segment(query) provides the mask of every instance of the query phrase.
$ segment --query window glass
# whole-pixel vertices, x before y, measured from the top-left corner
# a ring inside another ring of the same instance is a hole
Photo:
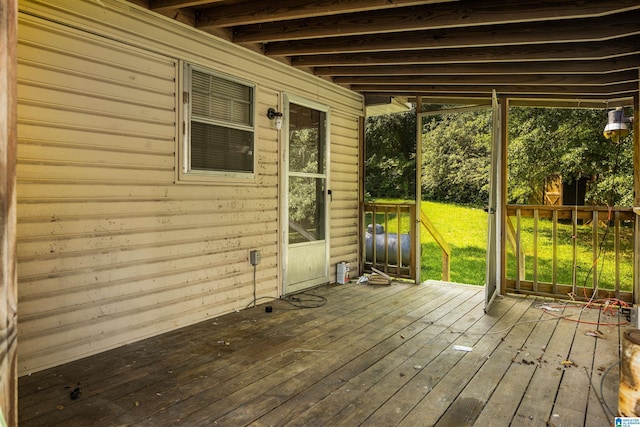
[[[185,168],[187,173],[219,172],[254,173],[254,122],[253,115],[254,88],[249,85],[225,78],[198,68],[196,69],[187,64],[185,74],[190,77],[190,95],[187,99],[189,115],[188,123],[189,129],[189,140],[185,146],[189,151]]]

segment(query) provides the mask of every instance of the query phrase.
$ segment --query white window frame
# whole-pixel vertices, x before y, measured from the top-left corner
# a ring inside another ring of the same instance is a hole
[[[257,139],[256,132],[256,84],[185,61],[180,61],[179,72],[179,89],[178,94],[180,115],[181,119],[178,131],[178,138],[176,162],[176,182],[186,181],[190,183],[235,182],[243,183],[255,181],[257,163],[256,144]],[[218,121],[211,122],[216,125],[251,132],[252,138],[253,163],[251,172],[212,170],[192,170],[190,157],[191,149],[191,73],[192,69],[226,80],[238,83],[251,89],[251,126],[245,126]]]

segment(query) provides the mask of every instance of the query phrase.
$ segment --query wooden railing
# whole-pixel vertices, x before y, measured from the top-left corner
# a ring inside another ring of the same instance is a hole
[[[414,242],[415,238],[416,211],[414,204],[376,203],[364,203],[363,208],[363,216],[366,229],[363,241],[363,270],[371,272],[373,267],[395,277],[415,279],[415,271],[416,259]]]
[[[633,302],[633,249],[635,216],[631,208],[574,206],[556,206],[508,205],[507,210],[507,235],[513,234],[512,247],[507,259],[506,291],[575,299],[582,300],[592,298],[595,289],[597,298],[615,297],[629,302]],[[606,280],[601,279],[606,271]],[[544,249],[546,256],[540,257]]]
[[[416,210],[413,204],[377,203],[365,203],[363,217],[366,228],[363,246],[364,260],[363,271],[370,271],[374,268],[396,277],[415,279],[416,263],[415,243]],[[420,211],[420,222],[435,241],[440,248],[442,255],[442,281],[450,281],[450,266],[451,250],[449,245],[431,222],[425,212]]]
[[[450,281],[450,266],[451,250],[449,245],[429,219],[426,213],[421,209],[420,215],[421,223],[434,239],[440,248],[442,255],[442,281]]]

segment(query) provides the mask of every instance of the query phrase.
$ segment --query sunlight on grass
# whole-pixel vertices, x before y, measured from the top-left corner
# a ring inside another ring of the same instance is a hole
[[[423,210],[451,248],[451,281],[465,284],[484,285],[486,265],[487,214],[482,209],[459,205],[424,201],[422,205]],[[598,245],[595,250],[592,245],[592,228],[590,224],[578,225],[576,236],[577,249],[576,282],[578,286],[593,286],[593,259],[597,260],[597,275],[600,289],[613,289],[615,282],[615,269],[613,245],[613,228],[606,228],[606,222],[601,222],[598,227]],[[557,265],[556,277],[559,284],[572,284],[574,267],[573,262],[573,232],[571,224],[559,222],[558,228]],[[552,224],[550,220],[539,219],[538,228],[538,282],[552,283]],[[440,280],[442,269],[442,252],[432,237],[423,226],[421,232],[422,254],[421,270],[422,280]],[[631,290],[633,279],[633,227],[630,223],[622,225],[620,233],[620,281],[622,290]],[[522,218],[520,223],[523,249],[525,254],[525,280],[534,280],[533,218]],[[507,278],[515,279],[516,265],[513,250],[507,245]],[[402,215],[400,228],[403,233],[409,231],[409,215]],[[391,214],[388,232],[397,233],[398,223]],[[380,203],[407,203],[407,201],[385,199],[376,201]],[[384,221],[382,217],[378,217],[378,222]],[[601,251],[598,246],[603,242]],[[515,218],[511,218],[515,227]]]
[[[465,284],[483,285],[485,281],[486,261],[487,215],[482,209],[456,205],[426,201],[422,203],[422,208],[434,225],[451,247],[451,281]],[[422,228],[421,234],[422,250],[422,279],[441,279],[441,261],[442,257],[440,249],[426,229]]]
[[[595,250],[592,244],[593,234],[592,224],[578,224],[576,232],[576,254],[575,279],[577,286],[593,287],[594,275],[598,280],[598,288],[603,289],[614,289],[615,282],[614,235],[613,227],[607,227],[606,221],[600,221],[598,225],[598,234]],[[574,236],[571,224],[559,223],[558,227],[557,268],[556,283],[567,284],[572,284],[574,267],[573,258],[573,246]],[[552,257],[552,222],[548,219],[540,219],[538,227],[538,282],[552,283],[553,278]],[[633,274],[633,227],[631,222],[620,227],[620,289],[628,291],[632,290]],[[521,239],[526,258],[525,265],[525,279],[533,281],[534,277],[533,267],[534,263],[534,239],[533,235],[534,223],[532,218],[521,218]],[[508,278],[515,278],[515,255],[512,249],[508,248],[507,252]],[[512,217],[512,222],[516,225],[516,220]]]

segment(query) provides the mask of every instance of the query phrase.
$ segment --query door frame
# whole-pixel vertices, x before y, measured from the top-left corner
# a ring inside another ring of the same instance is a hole
[[[503,240],[505,195],[505,187],[503,183],[505,172],[503,166],[506,154],[503,142],[506,121],[502,114],[506,110],[507,100],[503,98],[501,103],[494,89],[492,96],[492,140],[490,174],[490,190],[488,208],[488,228],[486,262],[485,303],[484,311],[488,313],[497,295],[502,294],[502,289],[504,241]]]
[[[330,114],[331,110],[329,106],[300,96],[284,93],[283,98],[284,124],[283,124],[280,144],[281,148],[280,184],[281,188],[279,205],[280,205],[281,236],[280,243],[282,257],[281,274],[281,287],[283,295],[296,292],[330,282],[330,181],[330,149],[331,137]],[[289,177],[289,124],[290,104],[294,104],[324,112],[326,117],[325,165],[325,187],[324,191],[325,205],[324,215],[325,227],[325,273],[322,279],[310,279],[307,286],[302,289],[298,289],[291,291],[287,290],[289,259],[289,213],[288,209]]]

